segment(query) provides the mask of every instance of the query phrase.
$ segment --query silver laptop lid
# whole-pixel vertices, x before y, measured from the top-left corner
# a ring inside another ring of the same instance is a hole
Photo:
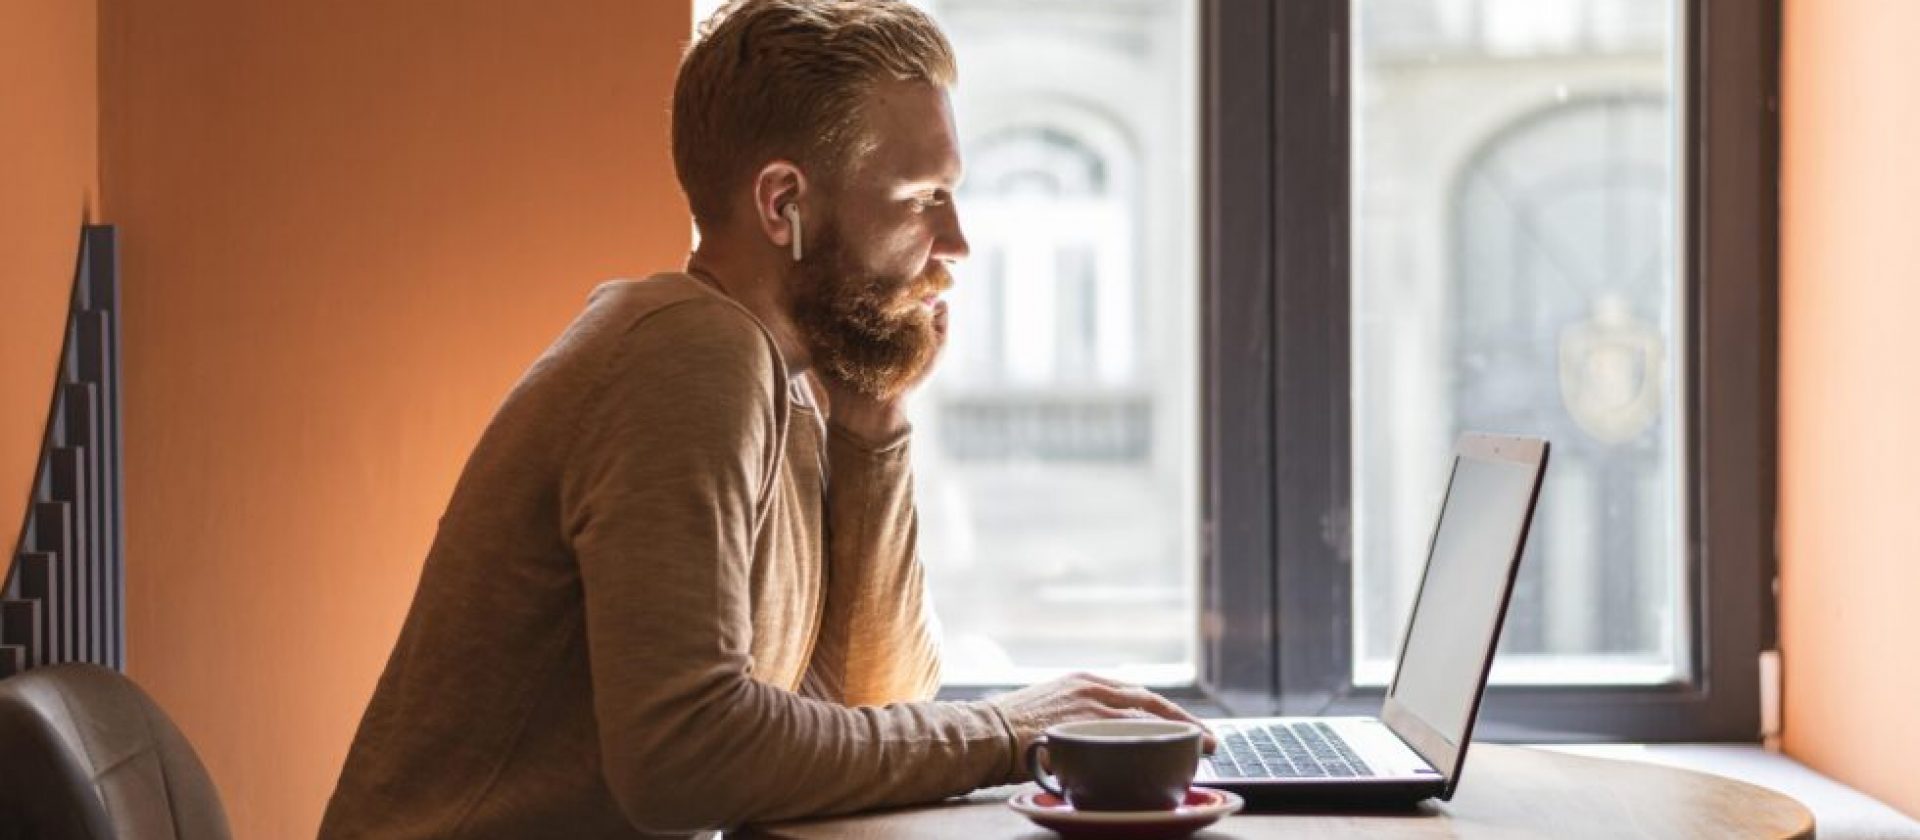
[[[1549,450],[1546,440],[1467,433],[1457,442],[1451,474],[1429,549],[1427,565],[1402,644],[1394,679],[1385,697],[1381,718],[1447,780],[1443,798],[1451,796],[1482,696],[1526,539]]]

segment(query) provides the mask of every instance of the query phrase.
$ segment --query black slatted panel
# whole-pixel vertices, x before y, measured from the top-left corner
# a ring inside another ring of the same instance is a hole
[[[124,663],[124,569],[123,565],[119,340],[114,313],[118,298],[116,234],[110,225],[84,228],[64,342],[58,361],[46,429],[17,546],[0,592],[0,676],[46,664],[83,661],[120,669]]]

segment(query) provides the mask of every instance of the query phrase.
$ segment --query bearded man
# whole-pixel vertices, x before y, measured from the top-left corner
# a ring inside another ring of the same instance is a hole
[[[949,266],[968,254],[952,195],[962,175],[947,91],[956,74],[949,44],[926,16],[904,3],[867,0],[745,0],[718,12],[683,58],[673,104],[673,158],[701,238],[684,271],[606,284],[507,397],[468,461],[438,532],[402,633],[360,726],[322,827],[322,837],[647,837],[931,800],[1023,779],[1021,749],[1048,725],[1077,719],[1133,716],[1190,717],[1152,692],[1082,674],[981,701],[938,702],[939,644],[917,555],[905,398],[928,373],[946,337]]]

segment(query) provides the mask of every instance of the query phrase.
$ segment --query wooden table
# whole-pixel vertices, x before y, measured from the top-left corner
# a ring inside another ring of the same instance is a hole
[[[1531,748],[1478,744],[1471,748],[1464,776],[1452,802],[1429,801],[1410,813],[1239,813],[1194,836],[1195,840],[1334,837],[1423,838],[1554,838],[1810,838],[1814,830],[1811,812],[1792,798],[1757,786],[1692,771],[1639,762],[1587,757]],[[1004,801],[1023,787],[1011,786],[981,790],[968,797],[927,806],[852,816],[757,826],[727,836],[779,840],[914,838],[918,840],[1046,840],[1058,837],[1007,808]]]

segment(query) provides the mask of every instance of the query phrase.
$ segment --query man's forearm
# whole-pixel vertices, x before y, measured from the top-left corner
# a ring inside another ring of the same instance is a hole
[[[827,502],[829,527],[827,605],[813,662],[823,681],[839,690],[841,701],[850,705],[875,705],[930,697],[939,686],[939,656],[922,567],[916,553],[917,534],[907,442],[903,432],[877,448],[843,428],[833,428],[828,445],[831,473]]]

